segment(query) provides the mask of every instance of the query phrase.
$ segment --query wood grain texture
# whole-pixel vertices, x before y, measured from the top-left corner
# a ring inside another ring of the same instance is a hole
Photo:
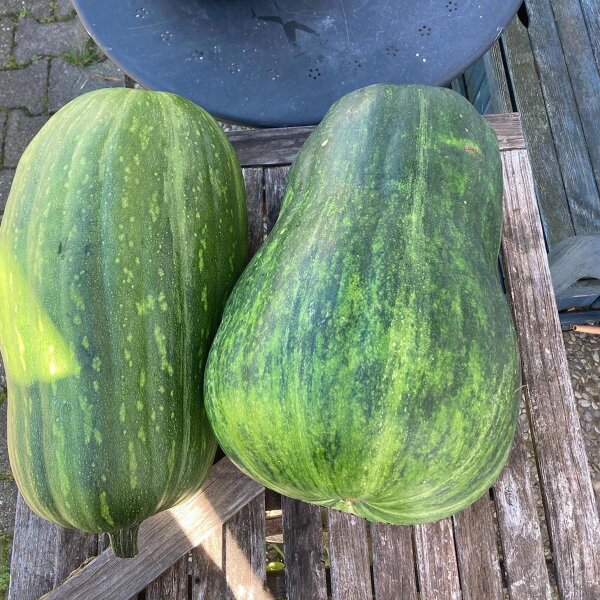
[[[264,199],[264,170],[260,168],[247,168],[243,170],[243,175],[246,192],[246,201],[248,217],[248,257],[251,258],[255,253],[263,242],[266,231],[265,206]]]
[[[600,202],[598,189],[588,150],[575,95],[578,91],[573,89],[551,6],[549,0],[527,0],[526,4],[529,17],[528,31],[552,133],[564,183],[568,198],[571,215],[577,234],[592,233],[600,227]],[[525,110],[519,106],[521,113],[525,114]],[[542,153],[540,160],[545,159]]]
[[[461,593],[452,522],[451,519],[445,519],[434,523],[421,525],[417,525],[413,528],[415,539],[416,561],[421,600],[460,600],[462,597]]]
[[[331,584],[333,600],[371,600],[372,596],[371,575],[370,574],[366,523],[364,519],[351,514],[331,509],[328,513],[329,551],[331,566]]]
[[[464,600],[502,600],[503,596],[502,578],[501,574],[491,500],[488,492],[473,504],[453,517],[455,542],[457,552],[458,566],[461,588]]]
[[[56,527],[55,569],[54,570],[54,587],[58,586],[63,581],[75,570],[79,568],[83,563],[98,555],[98,535],[85,533],[75,530],[66,529],[61,527]]]
[[[577,598],[600,598],[600,523],[576,407],[554,298],[527,153],[522,150],[502,154],[505,185],[505,198],[503,254],[507,287],[513,307],[521,354],[525,395],[531,426],[547,520],[561,594],[566,600]]]
[[[104,552],[70,577],[59,587],[44,597],[48,600],[64,599],[73,600],[96,600],[101,597],[113,600],[128,598],[140,591],[183,556],[206,539],[226,521],[263,492],[264,488],[241,473],[226,457],[214,465],[201,489],[187,501],[172,509],[158,514],[145,521],[140,528],[139,541],[140,552],[135,558],[126,560],[117,559],[109,548]]]
[[[507,113],[502,115],[493,114],[484,116],[494,130],[498,139],[500,150],[505,151],[515,149],[526,149],[526,143],[524,138],[519,115],[518,113]]]
[[[203,541],[200,545],[192,550],[191,575],[191,600],[221,600],[226,597],[226,588],[224,562],[224,546],[223,527],[216,529],[214,533]]]
[[[246,505],[229,520],[224,526],[225,546],[225,569],[228,595],[226,597],[230,600],[262,600],[272,597],[265,583],[266,576],[265,521],[264,492]]]
[[[534,0],[543,4],[548,1],[548,8],[553,16],[556,24],[570,80],[579,114],[588,152],[596,180],[597,189],[600,189],[600,145],[597,141],[600,137],[600,74],[597,67],[588,30],[580,3],[576,1],[568,2],[561,0]],[[600,224],[600,194],[598,194],[594,212],[594,219],[593,223],[597,228]]]
[[[417,593],[415,564],[413,548],[412,529],[408,527],[390,525],[379,523],[372,523],[370,527],[372,543],[374,588],[375,592],[375,600],[395,600],[399,598],[406,600],[414,600],[418,598]]]
[[[188,600],[188,576],[189,566],[188,555],[185,555],[169,568],[146,588],[145,597],[146,600]]]
[[[586,21],[587,30],[588,30],[592,50],[595,57],[597,67],[600,73],[600,4],[595,0],[580,0],[580,4]]]
[[[32,513],[20,494],[18,494],[12,557],[12,567],[8,596],[8,600],[33,600],[50,591],[68,575],[85,561],[97,553],[97,536],[61,528]]]
[[[518,19],[514,19],[501,38],[510,77],[510,82],[516,104],[515,109],[519,111],[532,167],[548,246],[552,247],[565,238],[575,234],[576,230],[571,217],[568,198],[561,171],[540,82],[538,78],[536,65],[527,31]]]
[[[235,149],[242,167],[247,167],[287,165],[292,163],[307,137],[315,129],[311,127],[295,127],[275,129],[234,131],[227,134]],[[524,148],[524,140],[518,115],[514,114],[506,115],[485,115],[499,138],[500,150],[506,150]]]
[[[323,552],[323,535],[320,507],[282,496],[283,530],[287,600],[302,600],[307,597],[316,600],[327,600],[327,591]]]
[[[262,166],[289,165],[294,159],[309,134],[315,129],[314,126],[296,127],[265,129],[234,131],[226,133],[236,151],[240,163],[243,167],[256,166]]]
[[[266,217],[266,233],[268,234],[273,227],[278,217],[285,188],[289,167],[283,166],[281,167],[271,167],[265,169],[265,195]]]
[[[545,559],[541,531],[531,483],[529,467],[521,434],[517,432],[508,462],[494,486],[494,498],[497,514],[500,537],[504,558],[504,566],[511,600],[551,600],[551,589]]]
[[[20,494],[18,494],[16,510],[15,527],[11,564],[12,568],[8,598],[10,600],[27,600],[37,598],[54,587],[54,569],[56,545],[56,526],[36,515],[30,510]]]

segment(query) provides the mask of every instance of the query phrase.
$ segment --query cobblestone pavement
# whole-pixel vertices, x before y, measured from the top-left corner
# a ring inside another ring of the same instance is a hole
[[[50,116],[71,99],[87,91],[103,87],[133,85],[111,61],[105,59],[90,40],[75,14],[69,0],[0,0],[0,215],[3,211],[18,161],[25,147]],[[565,341],[583,430],[585,435],[596,494],[600,495],[600,337],[565,332]],[[0,376],[0,599],[8,578],[6,559],[12,535],[16,497],[16,488],[10,472],[6,447],[6,401],[4,379]]]

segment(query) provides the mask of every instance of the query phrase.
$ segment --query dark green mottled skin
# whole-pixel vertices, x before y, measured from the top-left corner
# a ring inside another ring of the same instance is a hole
[[[8,378],[8,441],[12,470],[24,499],[38,514],[61,525],[94,532],[111,531],[123,543],[122,553],[133,552],[127,532],[152,514],[176,504],[199,488],[212,462],[216,446],[203,406],[201,381],[205,360],[228,294],[246,262],[246,214],[243,181],[235,153],[220,128],[206,112],[186,100],[170,94],[112,89],[85,94],[58,112],[31,143],[19,164],[0,231],[0,279],[3,285],[0,307],[0,340]]]
[[[354,92],[337,102],[305,144],[292,169],[280,216],[275,228],[234,289],[209,356],[205,380],[205,400],[211,424],[224,451],[249,475],[288,496],[353,512],[373,520],[400,523],[428,522],[453,514],[470,504],[491,485],[507,459],[518,415],[519,362],[512,320],[498,280],[497,261],[501,236],[502,204],[502,170],[496,137],[484,119],[461,97],[446,89],[378,85]]]

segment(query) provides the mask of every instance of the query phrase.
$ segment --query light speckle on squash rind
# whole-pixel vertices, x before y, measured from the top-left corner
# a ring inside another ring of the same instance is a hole
[[[0,256],[10,257],[24,274],[27,290],[20,305],[35,315],[35,330],[43,320],[45,346],[53,345],[53,373],[45,378],[32,368],[24,379],[16,376],[18,355],[4,342],[11,389],[9,441],[13,471],[26,500],[35,511],[64,526],[100,531],[134,522],[170,506],[197,489],[210,466],[216,445],[199,402],[201,369],[226,296],[246,262],[246,217],[241,174],[232,149],[215,122],[197,106],[170,94],[113,89],[82,95],[53,116],[27,149],[18,168],[0,232]],[[193,129],[218,148],[218,157],[185,139]],[[202,247],[211,268],[200,273],[194,258],[200,248],[199,231],[209,242]],[[148,294],[159,299],[155,309],[139,315],[136,303],[146,308]],[[211,285],[207,312],[199,302],[202,286]],[[236,273],[229,275],[231,247],[237,244]],[[226,227],[233,223],[234,235],[217,224],[220,211],[224,209]],[[16,301],[9,311],[0,310],[1,330],[17,306]],[[209,190],[209,167],[213,172],[214,191]],[[154,334],[155,326],[163,333],[159,345]],[[79,396],[87,397],[85,408],[79,405]],[[33,301],[38,301],[41,310],[31,310]],[[195,335],[202,329],[212,333],[207,336]],[[187,219],[187,215],[199,213],[200,219]],[[42,344],[26,343],[32,351]],[[134,467],[128,444],[133,443]],[[157,410],[168,401],[168,411]]]

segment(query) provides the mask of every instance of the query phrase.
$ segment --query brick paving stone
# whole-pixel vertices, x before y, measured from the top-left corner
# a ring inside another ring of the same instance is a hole
[[[73,13],[74,12],[74,8],[71,0],[57,0],[56,4],[55,15],[61,17],[63,17]]]
[[[0,0],[0,16],[11,14],[31,13],[38,19],[47,18],[51,16],[51,0]]]
[[[44,112],[45,106],[48,61],[44,59],[34,63],[27,68],[14,70],[0,71],[0,108],[26,108],[31,114],[40,114]]]
[[[10,474],[10,467],[7,444],[7,402],[5,399],[0,406],[0,475],[6,475]]]
[[[19,13],[19,11],[23,8],[24,4],[21,0],[0,0],[0,16]]]
[[[12,17],[5,17],[0,19],[0,68],[5,66],[10,54],[12,46],[13,28],[13,21]]]
[[[0,534],[13,536],[14,530],[14,522],[16,509],[17,489],[15,482],[11,480],[0,480]]]
[[[29,116],[24,112],[20,110],[14,110],[9,112],[5,140],[4,166],[10,168],[16,168],[20,158],[29,143],[49,118],[45,115],[39,116]]]
[[[26,63],[36,56],[49,55],[57,55],[72,51],[79,52],[83,50],[86,42],[89,38],[79,19],[73,19],[63,22],[47,23],[40,23],[30,17],[19,20],[15,34],[15,40],[14,57],[16,62],[20,64]]]
[[[56,58],[51,61],[48,98],[49,102],[49,111],[53,112],[58,110],[65,104],[74,98],[86,92],[105,87],[123,87],[125,83],[125,75],[115,64],[108,60],[86,67],[73,65],[60,58]]]

